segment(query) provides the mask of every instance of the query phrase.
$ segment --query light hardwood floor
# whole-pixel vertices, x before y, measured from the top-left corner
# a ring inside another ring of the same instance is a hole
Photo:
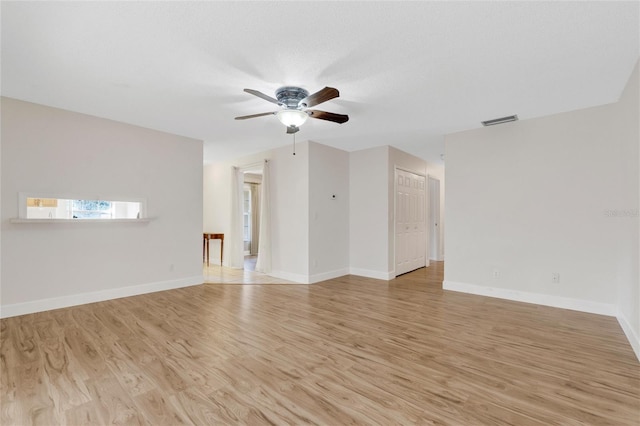
[[[440,263],[388,282],[349,276],[313,285],[203,285],[1,320],[1,425],[58,424],[137,424],[160,425],[195,424],[301,424],[340,425],[348,424],[553,425],[638,425],[640,421],[640,365],[614,318],[444,291],[441,287],[442,267]]]

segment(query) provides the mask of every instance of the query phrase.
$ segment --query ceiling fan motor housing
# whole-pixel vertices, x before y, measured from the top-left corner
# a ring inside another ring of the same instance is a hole
[[[299,102],[303,99],[309,96],[309,92],[306,90],[298,87],[290,86],[286,86],[280,88],[276,90],[276,97],[279,102],[288,109],[298,109],[300,105],[299,106]]]

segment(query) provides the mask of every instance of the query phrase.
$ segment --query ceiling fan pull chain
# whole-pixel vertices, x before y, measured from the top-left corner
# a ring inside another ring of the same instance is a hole
[[[293,133],[293,153],[294,157],[296,155],[295,151],[296,141],[296,135],[297,134]]]

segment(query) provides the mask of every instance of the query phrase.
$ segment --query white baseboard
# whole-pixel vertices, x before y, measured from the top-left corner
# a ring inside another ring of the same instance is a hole
[[[294,283],[301,284],[309,284],[309,277],[308,275],[292,273],[283,271],[271,271],[267,275],[277,278],[289,281],[293,281]]]
[[[202,275],[174,280],[164,281],[124,287],[58,297],[0,306],[0,318],[5,318],[50,310],[120,298],[161,291],[202,284],[205,281]]]
[[[637,333],[634,331],[626,317],[622,313],[618,313],[617,317],[618,321],[630,344],[638,360],[640,361],[640,339]]]
[[[395,271],[386,272],[370,270],[357,268],[349,268],[349,272],[351,275],[355,275],[370,278],[384,280],[388,281],[395,278]]]
[[[349,268],[342,268],[342,269],[331,271],[313,275],[296,274],[288,272],[280,271],[273,271],[267,274],[268,275],[273,277],[291,281],[298,284],[312,284],[323,281],[347,275],[349,274]]]
[[[449,281],[443,281],[443,290],[454,291],[509,300],[567,309],[596,314],[611,316],[617,316],[617,309],[615,305],[550,295],[525,292],[500,288],[489,287],[473,284]]]
[[[343,268],[337,270],[311,275],[308,279],[309,283],[315,283],[327,280],[344,276],[349,274],[349,268]]]
[[[388,281],[394,279],[395,275],[394,271],[386,272],[377,271],[355,268],[342,268],[337,270],[311,275],[299,274],[282,271],[270,271],[267,275],[301,284],[312,284],[323,281],[344,276],[349,274]]]

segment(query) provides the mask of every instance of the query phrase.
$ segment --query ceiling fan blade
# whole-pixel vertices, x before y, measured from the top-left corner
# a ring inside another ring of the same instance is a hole
[[[277,112],[273,111],[275,112],[270,112],[255,114],[243,116],[235,117],[235,120],[243,120],[258,117],[269,115],[273,115],[277,113]]]
[[[289,134],[293,134],[299,131],[300,130],[299,127],[295,126],[291,125],[293,126],[288,126],[287,129],[286,133]]]
[[[248,93],[261,98],[275,104],[280,105],[280,102],[276,99],[256,90],[250,89],[246,89],[245,87],[244,91]]]
[[[320,104],[334,98],[339,97],[339,92],[336,88],[326,87],[315,93],[310,95],[303,99],[299,101],[298,106],[305,108],[312,107],[316,105]]]
[[[347,115],[328,112],[316,110],[308,110],[307,112],[311,118],[320,119],[335,122],[341,124],[346,122],[349,120],[349,116]]]

